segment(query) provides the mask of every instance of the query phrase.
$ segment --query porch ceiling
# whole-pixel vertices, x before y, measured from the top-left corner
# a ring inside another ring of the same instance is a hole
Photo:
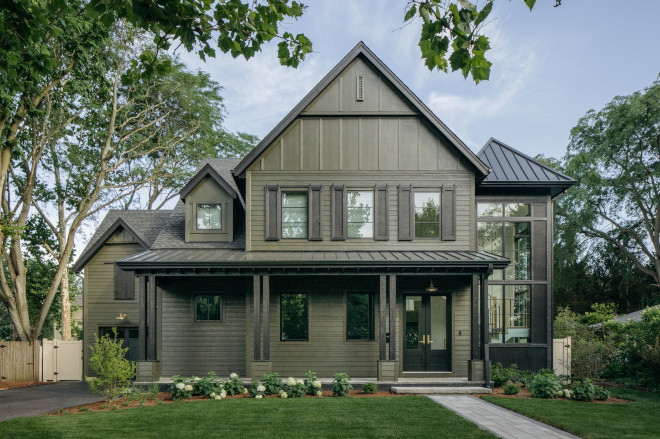
[[[290,272],[294,273],[301,272],[341,272],[398,272],[421,273],[425,272],[438,273],[479,273],[507,266],[510,262],[508,258],[484,252],[470,251],[255,251],[251,252],[227,249],[163,249],[145,251],[119,260],[118,264],[122,269],[142,271],[159,270],[169,270],[173,274],[195,272],[211,273]]]

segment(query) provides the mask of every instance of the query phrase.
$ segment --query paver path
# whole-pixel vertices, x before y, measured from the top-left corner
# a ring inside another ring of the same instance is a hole
[[[509,439],[579,439],[579,437],[490,403],[473,396],[465,395],[443,395],[441,396],[427,396],[432,400],[453,411],[464,418],[493,433],[502,438]]]
[[[24,388],[0,391],[0,421],[20,417],[25,417],[41,415],[56,410],[94,402],[103,401],[103,397],[90,392],[86,383],[82,382],[62,382],[58,383]]]

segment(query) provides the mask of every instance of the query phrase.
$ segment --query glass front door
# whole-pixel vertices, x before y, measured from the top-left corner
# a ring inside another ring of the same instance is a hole
[[[447,371],[451,370],[450,351],[450,314],[449,297],[442,295],[404,295],[404,371]]]

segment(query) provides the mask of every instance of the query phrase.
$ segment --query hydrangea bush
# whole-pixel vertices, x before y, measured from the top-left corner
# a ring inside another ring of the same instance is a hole
[[[349,393],[353,388],[349,381],[351,380],[350,376],[345,373],[338,373],[333,375],[333,382],[331,386],[334,395],[344,397],[349,396]]]
[[[246,389],[238,374],[232,373],[230,376],[230,380],[224,383],[224,389],[228,395],[245,394]]]
[[[173,383],[170,389],[171,396],[173,400],[187,399],[192,397],[193,393],[194,387],[191,381],[184,378],[176,374],[173,378]]]
[[[308,389],[303,380],[296,381],[293,377],[289,377],[287,381],[286,392],[290,397],[295,398],[300,398],[304,397],[307,393]]]

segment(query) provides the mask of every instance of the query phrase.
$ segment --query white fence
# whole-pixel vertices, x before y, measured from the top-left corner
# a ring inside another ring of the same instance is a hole
[[[73,341],[45,340],[35,343],[16,341],[0,341],[0,379],[11,381],[78,381],[83,379],[82,354],[82,341]]]
[[[566,338],[553,340],[553,370],[559,375],[571,375],[571,346],[572,348],[571,336]]]

